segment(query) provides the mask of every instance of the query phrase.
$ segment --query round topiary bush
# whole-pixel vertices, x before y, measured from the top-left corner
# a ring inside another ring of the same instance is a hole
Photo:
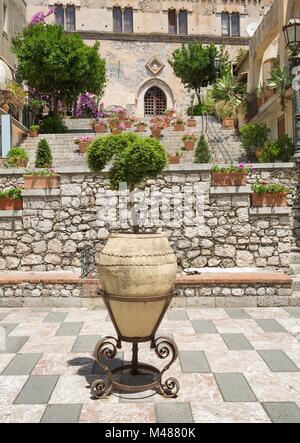
[[[7,155],[7,159],[5,163],[6,168],[7,167],[26,167],[28,162],[29,158],[27,151],[23,148],[19,147],[11,147]]]
[[[129,132],[115,136],[111,136],[100,137],[90,145],[87,158],[90,169],[95,172],[101,172],[107,163],[112,160],[112,165],[109,172],[109,177],[110,185],[112,190],[119,190],[119,183],[126,183],[130,192],[150,178],[155,178],[162,172],[167,163],[167,157],[164,146],[156,139],[145,137],[145,138]],[[138,226],[133,201],[132,206],[132,216],[134,231],[138,233]]]

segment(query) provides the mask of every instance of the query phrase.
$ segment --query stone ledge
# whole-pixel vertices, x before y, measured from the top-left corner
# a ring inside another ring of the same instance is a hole
[[[0,213],[0,219],[15,218],[22,218],[23,214],[23,212],[22,210],[14,211],[13,210],[5,211],[1,210]]]
[[[210,284],[212,285],[219,284],[235,285],[242,284],[292,284],[292,278],[282,272],[243,272],[236,273],[212,272],[199,275],[178,275],[176,279],[176,285],[193,286],[198,286]],[[100,287],[100,280],[96,278],[91,278],[81,279],[80,275],[73,272],[65,271],[32,272],[24,271],[8,271],[4,272],[0,272],[0,285],[9,284],[29,283],[62,284],[76,284],[91,285]]]
[[[227,195],[244,194],[244,195],[252,193],[251,192],[251,187],[249,186],[243,186],[239,187],[211,187],[210,190],[210,194],[213,195]]]
[[[262,208],[249,208],[249,215],[252,216],[259,216],[272,215],[276,216],[281,215],[290,215],[291,213],[291,208],[289,207],[266,207]]]
[[[205,273],[201,275],[191,276],[177,276],[176,285],[195,286],[207,285],[209,284],[213,285],[217,284],[224,285],[229,285],[252,284],[252,285],[259,284],[281,284],[292,285],[292,278],[289,276],[281,272],[268,272],[230,273],[215,273]]]
[[[41,197],[53,197],[60,196],[61,192],[61,190],[59,189],[27,189],[22,191],[22,196],[26,198]]]
[[[53,272],[37,272],[8,271],[4,272],[0,272],[0,285],[28,283],[37,284],[41,283],[44,284],[80,284],[81,280],[80,275],[72,272],[61,271]]]

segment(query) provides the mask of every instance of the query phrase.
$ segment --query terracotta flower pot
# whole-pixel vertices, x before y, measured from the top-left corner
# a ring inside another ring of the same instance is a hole
[[[10,107],[8,103],[4,103],[2,106],[2,109],[7,113],[9,111]]]
[[[42,176],[31,175],[27,175],[25,176],[24,177],[24,189],[56,189],[60,187],[60,175]]]
[[[187,120],[187,126],[190,127],[196,127],[197,125],[197,124],[196,120],[192,119],[188,119],[190,120]]]
[[[190,151],[194,150],[195,146],[195,140],[185,140],[184,143],[184,149],[188,151]]]
[[[160,138],[161,136],[161,128],[152,128],[151,131],[153,137],[156,138]]]
[[[137,125],[137,131],[140,132],[144,132],[146,128],[146,125],[142,124],[141,125]]]
[[[79,149],[81,153],[86,153],[90,144],[89,142],[80,142],[79,145]]]
[[[180,131],[184,131],[185,126],[183,125],[185,124],[174,124],[174,131],[178,132]]]
[[[247,181],[247,176],[245,173],[237,172],[232,173],[222,172],[212,172],[211,174],[212,182],[212,186],[214,187],[239,186],[245,186]]]
[[[34,138],[38,136],[38,131],[30,131],[29,136],[32,138]]]
[[[99,123],[95,123],[94,128],[95,132],[98,133],[105,133],[106,131],[106,127],[105,123],[101,122],[97,122]]]
[[[122,133],[122,130],[119,128],[114,127],[110,129],[112,130],[111,131],[112,135],[118,135]]]
[[[129,120],[125,120],[124,122],[126,129],[131,129],[132,127],[132,122]]]
[[[172,155],[168,155],[168,159],[170,164],[180,164],[181,158],[180,156]]]
[[[23,200],[21,199],[14,199],[7,197],[2,197],[4,198],[0,198],[0,210],[5,211],[13,211],[22,210],[23,208]]]
[[[234,118],[225,118],[222,123],[223,130],[224,129],[235,129],[236,121],[236,119]]]
[[[270,193],[262,194],[252,193],[251,196],[251,206],[254,207],[286,207],[287,205],[287,194],[285,193]]]

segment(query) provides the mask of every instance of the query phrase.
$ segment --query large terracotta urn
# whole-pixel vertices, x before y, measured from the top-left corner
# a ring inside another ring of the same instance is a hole
[[[173,251],[165,234],[142,234],[114,233],[109,236],[107,243],[100,254],[99,267],[99,274],[102,288],[106,295],[112,316],[122,338],[132,339],[137,337],[145,341],[150,338],[162,318],[175,285],[177,262]]]

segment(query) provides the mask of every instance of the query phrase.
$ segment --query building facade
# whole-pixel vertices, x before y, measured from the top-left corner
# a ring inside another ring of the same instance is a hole
[[[248,92],[255,91],[262,91],[271,75],[272,68],[275,64],[282,69],[289,65],[289,53],[286,47],[286,42],[282,28],[293,18],[300,19],[300,4],[299,0],[274,0],[274,1],[268,13],[263,20],[250,42],[249,56],[239,68],[239,75],[243,75],[247,76],[248,88]],[[254,123],[264,123],[271,129],[271,138],[275,139],[285,134],[294,137],[294,122],[293,103],[292,99],[293,95],[293,91],[291,87],[286,93],[286,109],[281,108],[280,93],[272,94],[261,101],[254,108],[249,120]]]
[[[64,26],[67,32],[79,32],[89,45],[99,40],[101,55],[107,60],[108,76],[108,83],[103,100],[104,106],[117,105],[126,106],[140,117],[161,113],[167,108],[174,108],[178,112],[184,112],[189,104],[190,99],[180,80],[175,77],[168,61],[173,51],[186,42],[197,41],[204,44],[214,43],[219,46],[224,44],[229,51],[231,59],[234,60],[240,47],[248,49],[250,37],[272,4],[272,0],[191,0],[121,0],[117,1],[105,0],[64,0],[55,5],[55,1],[28,0],[27,15],[29,20],[37,11],[47,11],[50,6],[57,6],[55,14],[48,18],[49,23],[58,23]]]
[[[22,30],[22,29],[26,24],[26,4],[24,0],[0,0],[0,30],[1,28],[0,37],[0,88],[3,89],[7,81],[12,80],[16,69],[16,59],[10,50],[11,48],[11,42],[14,35]]]

